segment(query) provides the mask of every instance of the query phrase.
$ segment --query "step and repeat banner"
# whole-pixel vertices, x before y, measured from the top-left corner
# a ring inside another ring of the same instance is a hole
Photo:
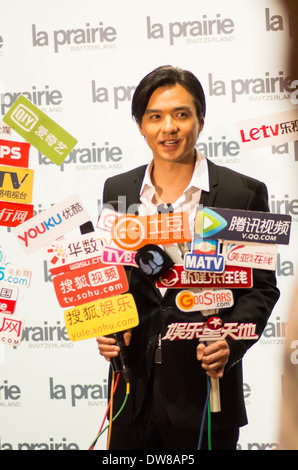
[[[276,449],[279,443],[279,414],[282,392],[283,354],[289,309],[292,301],[297,270],[298,195],[297,182],[298,156],[298,77],[292,76],[289,62],[295,23],[281,0],[214,1],[207,3],[200,0],[138,2],[140,1],[67,0],[47,2],[14,0],[7,2],[0,0],[1,9],[0,28],[0,257],[0,450],[55,450],[88,449],[97,433],[106,411],[108,390],[107,381],[108,364],[98,355],[96,339],[72,342],[66,330],[63,312],[55,293],[49,260],[40,240],[49,233],[73,239],[80,236],[79,225],[89,219],[96,225],[101,205],[103,186],[106,178],[151,161],[151,154],[131,117],[130,110],[133,93],[141,78],[158,66],[168,64],[191,70],[200,80],[205,90],[207,106],[205,125],[196,147],[214,162],[264,181],[268,186],[270,212],[292,216],[290,245],[278,246],[276,270],[281,297],[260,340],[247,354],[244,360],[244,385],[249,424],[240,431],[239,450]],[[89,241],[68,246],[71,263],[82,249],[89,254],[97,248]],[[103,434],[95,449],[105,449],[107,436]],[[71,293],[72,285],[65,280],[61,293]],[[293,342],[291,360],[297,363],[297,345]],[[32,215],[39,217],[30,229],[26,224]],[[53,249],[52,260],[60,254]],[[37,121],[39,130],[31,132]]]

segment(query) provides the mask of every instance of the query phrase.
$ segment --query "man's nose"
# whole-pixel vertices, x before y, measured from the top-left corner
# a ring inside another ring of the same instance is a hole
[[[170,116],[165,116],[165,117],[162,123],[162,131],[165,133],[175,133],[178,131],[178,127],[176,122],[174,118],[173,120],[173,117],[169,115]]]

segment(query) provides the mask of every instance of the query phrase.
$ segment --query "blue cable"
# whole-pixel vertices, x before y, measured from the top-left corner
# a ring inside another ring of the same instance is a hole
[[[209,376],[205,376],[207,377],[207,395],[204,407],[202,419],[200,432],[199,439],[198,443],[197,450],[201,450],[202,441],[204,429],[204,426],[206,418],[208,407],[209,400],[210,394],[210,390],[211,386],[210,382],[210,378]]]

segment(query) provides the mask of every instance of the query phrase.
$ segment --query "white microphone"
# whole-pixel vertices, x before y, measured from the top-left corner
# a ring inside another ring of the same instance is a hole
[[[214,378],[210,378],[210,411],[214,413],[222,411],[221,410],[220,389],[219,383],[219,379]],[[219,311],[215,309],[214,312],[209,310],[201,311],[202,315],[205,316],[209,316],[215,314]],[[212,340],[206,343],[208,345],[212,344]]]

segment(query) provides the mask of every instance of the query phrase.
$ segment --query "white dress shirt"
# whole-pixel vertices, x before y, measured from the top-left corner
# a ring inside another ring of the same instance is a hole
[[[195,209],[198,205],[200,200],[202,190],[209,192],[209,178],[207,161],[204,155],[196,150],[196,161],[191,181],[183,193],[172,205],[175,212],[186,212],[190,214],[190,222],[191,230],[193,230],[193,225],[195,213]],[[152,183],[151,178],[151,173],[153,165],[153,161],[151,161],[146,170],[140,193],[140,198],[139,215],[143,215],[156,214],[157,208],[156,204],[153,203],[155,192],[155,188]],[[165,203],[168,201],[162,201]]]
[[[183,193],[172,205],[174,212],[185,212],[189,214],[189,220],[191,233],[193,233],[196,210],[199,204],[202,190],[209,191],[209,177],[207,161],[204,155],[196,150],[196,161],[191,181]],[[155,194],[155,188],[152,183],[151,176],[153,165],[153,159],[146,170],[140,193],[140,204],[138,211],[140,216],[148,215],[157,213],[157,205],[153,202]],[[180,243],[178,244],[167,244],[162,246],[163,248],[173,260],[175,264],[183,264],[183,255],[188,249],[184,243]],[[164,295],[166,288],[160,288],[160,292]]]

